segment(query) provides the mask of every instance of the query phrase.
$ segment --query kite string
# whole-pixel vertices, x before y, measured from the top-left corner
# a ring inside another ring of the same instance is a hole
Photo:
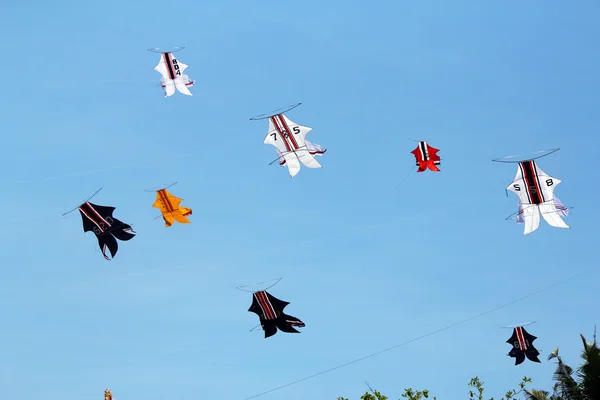
[[[422,141],[430,141],[434,139],[435,137],[428,138],[423,140],[417,140],[410,137],[408,137],[408,139],[418,143]]]
[[[515,163],[532,160],[539,159],[554,153],[560,150],[560,148],[556,148],[552,149],[549,149],[536,151],[534,152],[517,154],[498,158],[492,159],[493,163],[494,162]],[[542,156],[533,158],[528,160],[514,161],[501,161],[508,159],[529,154],[533,154],[544,153],[544,152],[548,152],[548,153]]]
[[[413,165],[407,175],[397,184],[396,189],[405,181],[407,180],[414,171],[416,167],[416,166]]]
[[[97,172],[101,172],[118,169],[122,169],[130,166],[130,164],[126,165],[119,165],[115,166],[96,169],[79,172],[74,172],[46,177],[28,180],[19,182],[19,184],[31,183],[41,181],[56,180],[68,177],[85,175]]]
[[[246,285],[237,286],[236,289],[247,292],[252,293],[256,292],[254,291],[248,291],[241,288],[245,288],[249,286],[254,286],[266,283],[273,282],[274,280],[274,283],[263,290],[265,291],[276,285],[278,283],[284,278],[282,277],[281,277],[273,279],[252,284]]]
[[[67,212],[62,214],[63,217],[78,209],[80,206],[90,200],[97,194],[102,190],[102,187],[95,192],[95,193],[88,197],[80,203],[79,204],[78,206]]]
[[[252,399],[296,384],[316,377],[364,360],[422,339],[471,321],[483,316],[491,313],[519,302],[548,290],[568,281],[588,271],[588,268],[580,272],[560,281],[556,282],[537,291],[526,295],[519,298],[495,307],[470,317],[431,332],[427,333],[404,342],[353,360],[314,374],[269,390],[246,398],[244,400]]]

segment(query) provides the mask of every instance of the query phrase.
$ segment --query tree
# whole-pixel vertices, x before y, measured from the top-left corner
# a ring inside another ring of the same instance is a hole
[[[475,399],[480,400],[484,400],[483,394],[484,392],[483,382],[478,377],[474,377],[467,386],[477,389],[477,394],[472,391],[474,390],[469,390],[469,397],[471,400]],[[531,379],[525,376],[519,384],[519,390],[514,389],[507,391],[505,395],[501,400],[506,400],[515,399],[515,396],[525,390],[526,383],[531,383]],[[493,396],[490,400],[494,400]]]
[[[470,400],[484,400],[483,394],[484,390],[483,382],[477,377],[470,380],[469,386],[475,389],[477,393],[472,390],[469,391]],[[430,399],[429,390],[415,390],[411,388],[407,388],[402,396],[402,397],[408,400],[419,400]],[[520,390],[509,390],[501,400],[508,400],[515,399],[515,396],[523,391],[526,384],[531,382],[531,378],[524,377],[519,386]],[[374,390],[369,387],[370,392],[368,391],[361,396],[359,400],[389,400],[389,398]],[[348,398],[338,397],[337,400],[349,400]],[[434,396],[431,400],[438,400]],[[492,398],[488,400],[494,400],[493,396]]]
[[[526,390],[526,395],[528,400],[595,400],[600,399],[600,349],[598,346],[595,334],[593,343],[587,342],[584,336],[580,334],[583,344],[583,349],[581,355],[583,362],[576,371],[570,366],[564,363],[563,359],[558,354],[558,347],[549,355],[548,359],[557,358],[557,367],[555,371],[553,379],[555,382],[552,395],[548,391],[540,390]]]

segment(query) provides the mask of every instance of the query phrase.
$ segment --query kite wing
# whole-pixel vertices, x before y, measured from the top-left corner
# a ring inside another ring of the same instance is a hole
[[[192,215],[192,209],[180,206],[183,199],[174,196],[165,189],[157,190],[157,198],[152,207],[158,208],[162,213],[163,218],[167,227],[170,227],[176,221],[183,224],[187,224],[192,223],[185,217]]]
[[[417,172],[424,172],[428,167],[431,171],[440,172],[439,168],[436,166],[440,165],[440,158],[436,153],[440,150],[430,146],[426,141],[419,141],[416,149],[410,152],[415,156],[416,160],[416,166],[420,167],[418,168]]]
[[[284,313],[283,312],[283,311],[290,303],[279,299],[277,298],[265,291],[265,294],[272,305],[275,311],[278,316]]]
[[[531,361],[541,363],[541,362],[538,357],[540,354],[538,350],[534,347],[533,342],[537,337],[528,333],[524,328],[521,328],[522,331],[526,342],[528,345],[526,351],[525,349],[525,354],[527,358]]]
[[[548,224],[554,227],[565,228],[570,228],[561,218],[564,214],[564,210],[558,208],[554,195],[554,188],[562,181],[547,174],[537,166],[536,161],[531,160],[520,162],[514,180],[506,189],[514,193],[519,197],[520,205],[520,215],[525,224],[524,233],[526,235],[538,229],[540,222],[540,214]]]
[[[101,206],[87,202],[78,207],[82,218],[84,232],[92,231],[96,235],[99,246],[105,259],[109,260],[115,256],[118,250],[118,244],[116,239],[127,241],[134,237],[135,233],[130,225],[126,224],[112,216],[116,207],[106,206]],[[106,249],[110,251],[111,257],[109,258],[106,253]]]
[[[305,139],[307,134],[312,130],[312,128],[300,125],[292,121],[282,114],[269,117],[269,126],[267,136],[265,137],[264,144],[270,144],[276,147],[279,157],[283,157],[284,164],[287,164],[291,177],[294,177],[300,170],[300,162],[309,168],[320,168],[322,167],[310,152]]]
[[[190,79],[182,72],[189,66],[180,62],[175,58],[173,57],[172,53],[162,53],[159,62],[154,69],[162,75],[163,79],[161,79],[161,86],[165,88],[165,96],[168,97],[173,95],[175,91],[175,88],[180,92],[186,95],[192,96],[192,94],[188,88]],[[183,80],[185,76],[187,79]]]

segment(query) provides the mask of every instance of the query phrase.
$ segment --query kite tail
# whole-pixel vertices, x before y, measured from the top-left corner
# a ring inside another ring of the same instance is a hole
[[[300,170],[300,163],[296,154],[292,153],[287,153],[283,155],[283,156],[286,161],[291,178],[292,178],[297,175]]]
[[[562,210],[558,209],[554,203],[555,202],[548,202],[539,205],[540,211],[545,221],[550,225],[554,227],[561,228],[570,228],[564,221],[561,217]]]
[[[113,226],[114,228],[109,232],[113,235],[118,239],[123,241],[127,241],[135,237],[135,232],[130,225],[122,222],[115,218],[115,223]]]
[[[104,233],[104,234],[97,237],[99,246],[103,255],[106,260],[111,260],[117,254],[118,250],[118,244],[114,236],[109,232]],[[110,253],[110,257],[106,254],[107,249]]]
[[[172,213],[166,213],[162,215],[165,222],[165,225],[167,228],[173,225],[174,221],[174,217],[173,217]]]
[[[300,327],[304,327],[305,325],[301,320],[293,316],[288,315],[283,313],[278,319],[277,326],[282,332],[291,333],[301,333],[293,327],[295,326]]]
[[[538,357],[539,353],[537,350],[530,348],[531,351],[526,351],[525,356],[531,361],[541,363],[541,362]]]
[[[524,356],[523,352],[518,352],[515,356],[515,365],[518,365],[524,362],[525,358],[525,354]]]
[[[263,328],[265,333],[265,338],[271,337],[277,333],[277,327],[275,326],[264,326],[263,324]]]
[[[306,167],[311,168],[322,168],[321,164],[316,160],[314,156],[307,151],[300,151],[297,153],[300,160]]]
[[[183,224],[190,224],[191,222],[185,217],[192,215],[192,209],[190,208],[180,207],[179,211],[173,213],[173,216],[176,221]]]
[[[427,167],[432,171],[437,172],[441,172],[439,168],[437,166],[433,160],[429,160],[427,163]]]
[[[187,95],[192,96],[192,94],[189,90],[182,78],[176,78],[174,81],[175,86],[180,93]]]
[[[538,229],[540,222],[540,214],[539,209],[537,205],[530,205],[523,208],[523,216],[525,223],[524,231],[524,235],[527,235]]]
[[[172,96],[175,92],[175,85],[169,82],[166,82],[164,87],[165,93],[165,97],[169,97]]]

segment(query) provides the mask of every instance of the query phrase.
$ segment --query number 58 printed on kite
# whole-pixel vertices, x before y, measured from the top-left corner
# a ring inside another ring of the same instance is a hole
[[[527,235],[539,228],[540,220],[540,214],[549,225],[559,228],[570,228],[561,217],[568,215],[568,208],[563,205],[554,194],[555,187],[562,181],[550,176],[543,171],[534,160],[527,160],[518,163],[517,173],[514,181],[506,188],[519,196],[519,208],[517,222],[524,222],[524,235]]]
[[[550,226],[561,228],[570,228],[561,218],[567,216],[570,207],[564,206],[554,194],[554,190],[561,180],[548,175],[537,165],[536,160],[557,152],[559,148],[536,151],[532,153],[520,154],[493,159],[494,162],[509,163],[517,163],[518,167],[516,175],[513,181],[506,189],[518,195],[519,201],[519,207],[517,212],[510,215],[506,220],[512,219],[513,215],[517,215],[517,223],[524,223],[524,236],[538,229],[540,222],[540,214]]]

